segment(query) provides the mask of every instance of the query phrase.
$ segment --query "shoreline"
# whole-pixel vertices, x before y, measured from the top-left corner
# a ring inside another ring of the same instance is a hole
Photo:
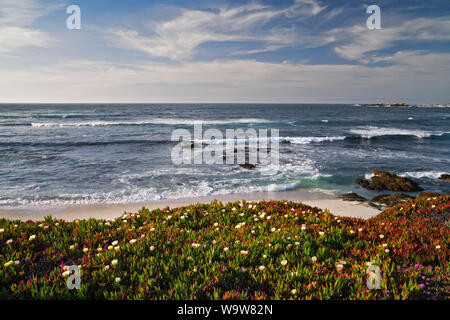
[[[185,198],[156,200],[134,203],[102,204],[75,205],[71,206],[30,208],[17,208],[0,209],[0,217],[11,220],[34,221],[39,221],[44,220],[44,217],[50,215],[55,218],[70,221],[81,219],[81,220],[90,218],[111,220],[120,217],[125,212],[136,212],[144,206],[150,210],[164,208],[168,206],[172,208],[185,206],[198,203],[208,203],[214,200],[224,202],[245,200],[251,202],[274,200],[283,200],[300,202],[313,207],[317,207],[323,210],[328,209],[333,215],[367,219],[378,215],[381,211],[366,204],[358,202],[345,201],[327,193],[309,190],[293,190],[291,191],[241,193],[206,196],[191,198]]]

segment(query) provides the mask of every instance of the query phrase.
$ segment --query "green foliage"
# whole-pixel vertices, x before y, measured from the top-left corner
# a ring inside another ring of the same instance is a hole
[[[434,299],[449,299],[449,277],[448,256],[449,228],[447,224],[437,222],[429,217],[448,213],[450,206],[450,196],[416,200],[393,208],[373,219],[366,220],[333,216],[329,212],[294,202],[274,201],[255,203],[245,202],[197,204],[181,208],[148,210],[143,208],[136,214],[127,213],[112,221],[93,219],[69,222],[48,217],[42,222],[0,220],[0,299]],[[81,290],[69,290],[66,284],[68,275],[67,266],[78,265],[81,271]],[[370,290],[367,286],[367,268],[373,262],[381,271],[380,290]]]

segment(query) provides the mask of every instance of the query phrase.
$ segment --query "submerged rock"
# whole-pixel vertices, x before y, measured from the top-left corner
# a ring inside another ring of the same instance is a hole
[[[443,174],[438,178],[445,181],[450,181],[450,174]]]
[[[401,191],[412,192],[419,191],[423,190],[416,182],[408,178],[400,177],[393,173],[382,171],[374,170],[373,172],[374,176],[372,177],[371,181],[364,179],[356,179],[355,183],[360,185],[369,190],[378,190]]]

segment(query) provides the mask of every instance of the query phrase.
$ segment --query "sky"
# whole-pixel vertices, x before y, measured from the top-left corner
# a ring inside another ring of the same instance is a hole
[[[251,1],[187,0],[183,1],[103,0],[62,1],[48,0],[0,0],[0,103],[231,103],[367,103],[383,101],[402,101],[410,103],[450,103],[450,0],[346,1],[305,0]],[[365,23],[370,16],[366,11],[369,5],[378,5],[381,11],[381,29],[370,30]],[[67,29],[66,22],[70,15],[65,10],[71,5],[78,5],[81,11],[81,29]]]

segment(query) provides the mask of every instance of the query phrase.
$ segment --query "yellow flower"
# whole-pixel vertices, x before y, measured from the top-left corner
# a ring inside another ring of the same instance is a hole
[[[116,283],[120,283],[121,282],[121,278],[120,277],[116,277],[115,280]]]
[[[83,252],[86,253],[87,253],[89,249],[87,248],[83,248]]]
[[[107,248],[108,250],[112,250],[114,247],[111,245],[110,244]]]
[[[4,231],[3,227],[1,230],[0,228],[0,234],[4,232]]]
[[[115,259],[111,261],[111,265],[116,266],[118,264],[118,260],[116,259]]]
[[[6,263],[5,262],[4,267],[8,267],[13,264],[13,261],[10,261]]]
[[[240,253],[244,255],[247,255],[248,253],[249,252],[245,250],[241,250]]]
[[[31,241],[35,239],[36,237],[36,235],[32,235],[29,237],[29,241]]]
[[[442,249],[441,248],[440,244],[439,246],[438,244],[435,248],[438,250]]]
[[[296,289],[292,289],[291,292],[292,296],[293,295],[297,294],[297,290]]]
[[[120,246],[115,246],[114,249],[116,251],[118,251],[120,248]]]

